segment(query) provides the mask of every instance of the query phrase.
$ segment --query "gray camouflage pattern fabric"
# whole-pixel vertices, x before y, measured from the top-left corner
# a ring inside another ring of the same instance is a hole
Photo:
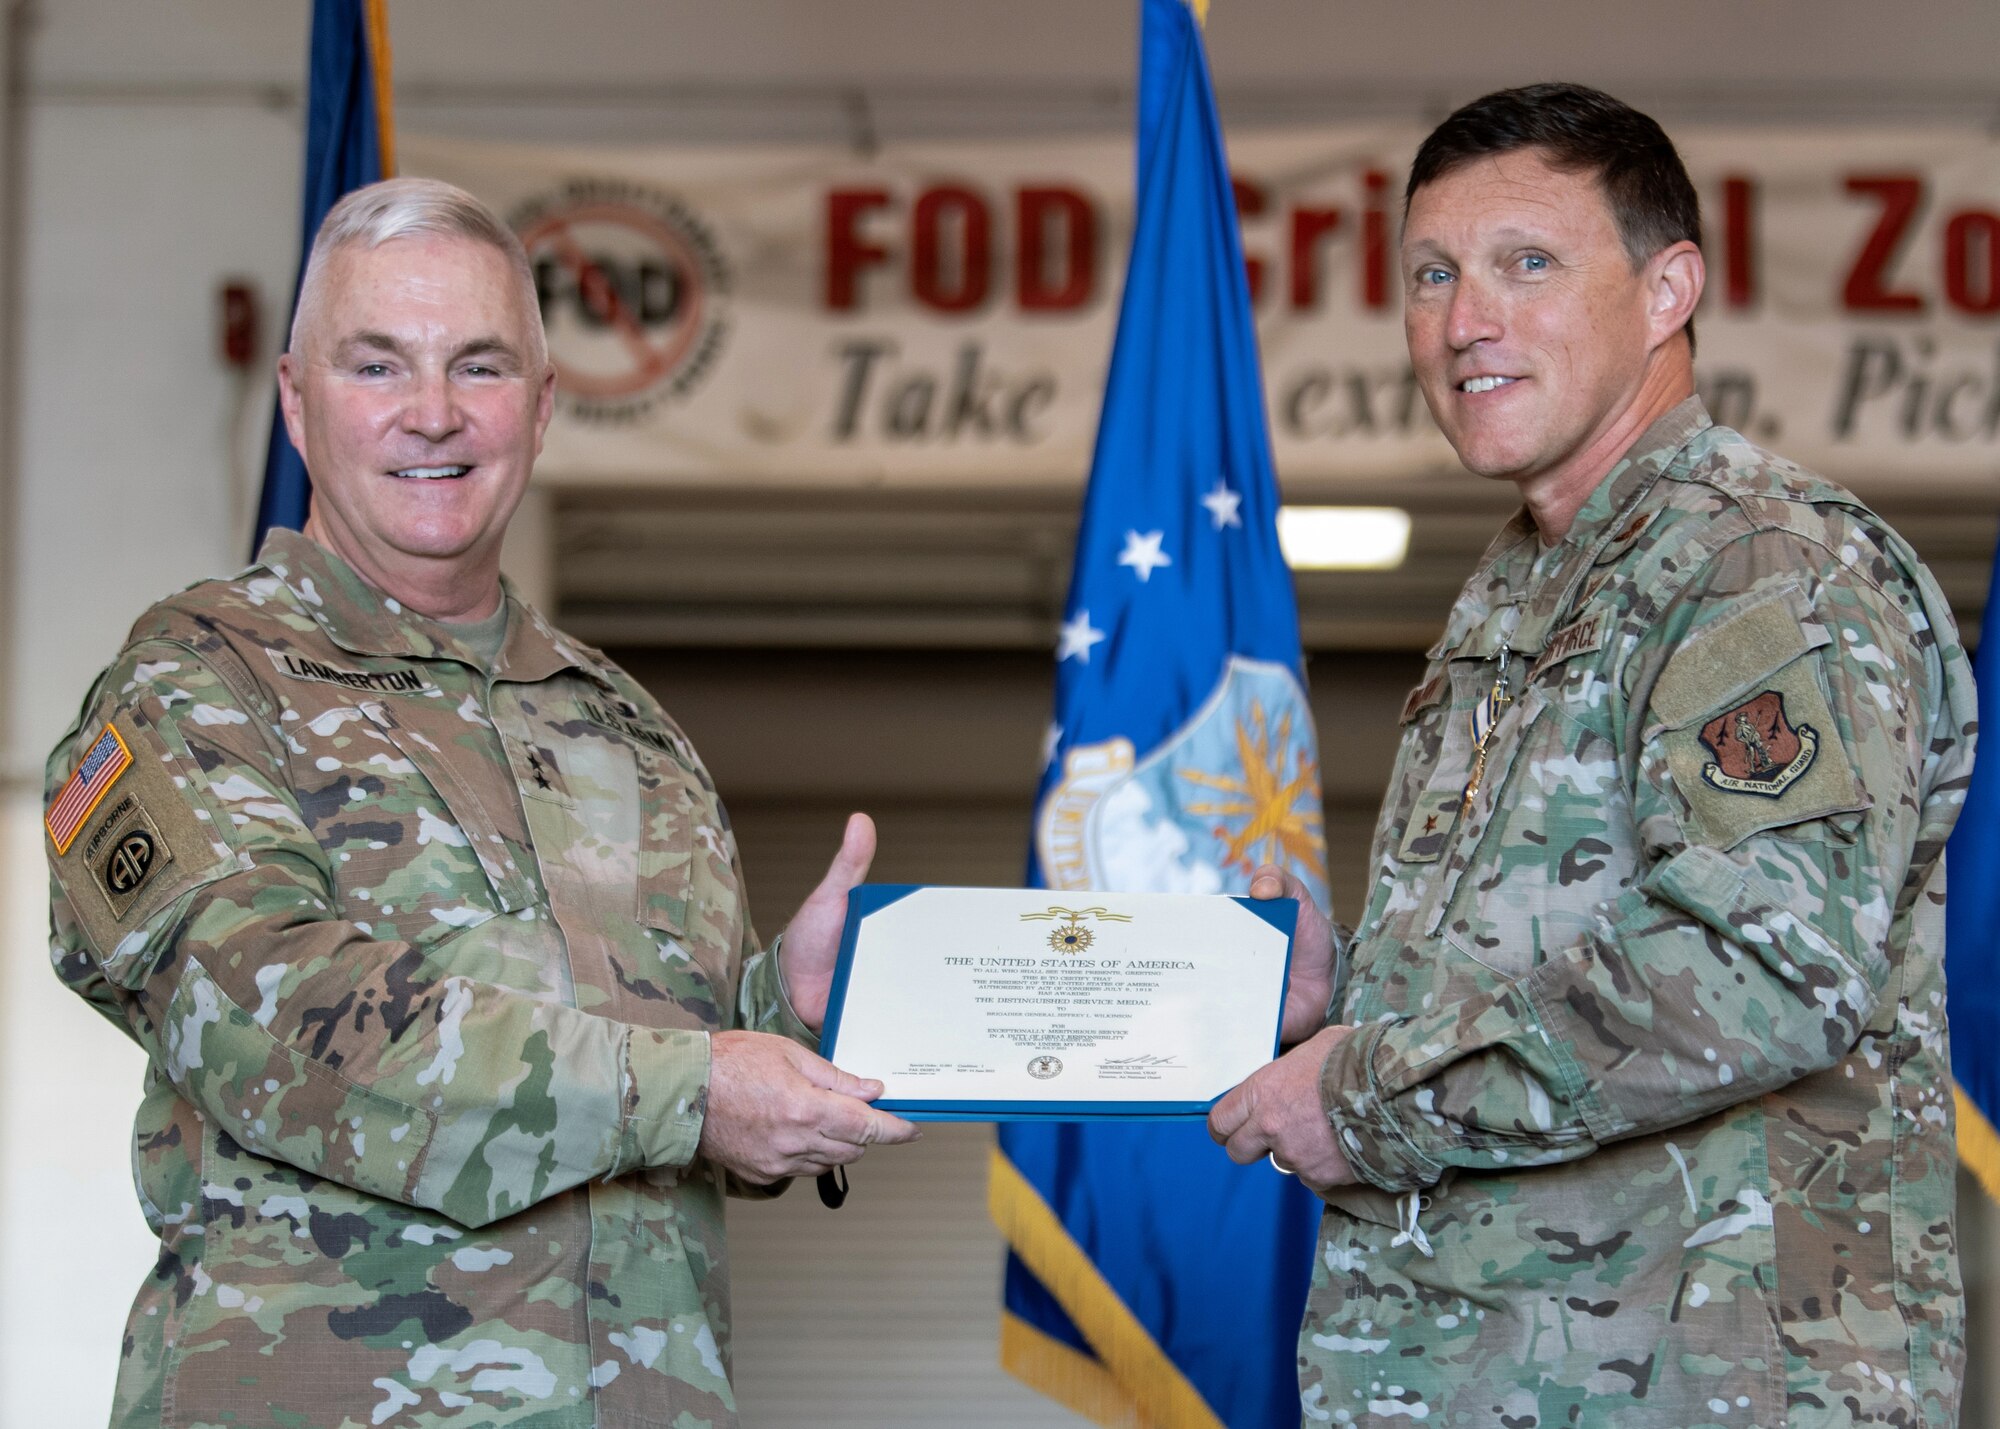
[[[1974,683],[1944,599],[1906,543],[1849,494],[1717,427],[1693,398],[1659,420],[1604,479],[1563,541],[1544,551],[1525,513],[1502,532],[1464,590],[1405,710],[1403,743],[1373,844],[1373,882],[1332,1019],[1358,1027],[1326,1061],[1321,1093],[1360,1185],[1331,1192],[1299,1349],[1306,1425],[1584,1427],[1954,1425],[1964,1354],[1954,1215],[1955,1150],[1943,979],[1944,849],[1973,763]],[[1494,684],[1505,648],[1512,686],[1471,801],[1472,711]]]
[[[61,855],[51,842],[54,962],[61,977],[150,1054],[133,1155],[139,1194],[161,1250],[127,1324],[113,1425],[232,1429],[504,1425],[521,1429],[694,1429],[735,1424],[721,1171],[698,1158],[711,1030],[745,1026],[814,1042],[792,1015],[747,922],[736,845],[707,773],[655,701],[602,655],[564,637],[509,589],[505,643],[490,668],[446,626],[412,615],[301,534],[278,531],[242,577],[197,586],[148,610],[49,760],[51,796],[108,726],[133,756]]]

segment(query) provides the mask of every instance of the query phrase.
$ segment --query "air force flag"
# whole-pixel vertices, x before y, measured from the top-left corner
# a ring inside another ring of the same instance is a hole
[[[1242,893],[1259,863],[1287,866],[1325,903],[1324,841],[1313,728],[1303,689],[1295,596],[1276,536],[1277,495],[1235,206],[1198,27],[1184,0],[1143,0],[1137,223],[1058,653],[1056,706],[1034,829],[1030,877],[1044,887]],[[1308,1282],[1320,1205],[1307,1191],[1263,1165],[1237,1168],[1198,1125],[1086,1126],[1021,1123],[1002,1127],[991,1187],[993,1214],[1011,1243],[1002,1357],[1012,1372],[1101,1423],[1275,1429],[1300,1422],[1294,1345]]]

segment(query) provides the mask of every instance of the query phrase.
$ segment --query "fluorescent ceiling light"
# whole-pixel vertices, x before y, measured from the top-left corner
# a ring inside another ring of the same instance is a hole
[[[1302,570],[1380,570],[1398,568],[1406,557],[1412,521],[1406,510],[1386,507],[1298,506],[1281,506],[1278,515],[1278,534],[1284,558],[1292,568]]]

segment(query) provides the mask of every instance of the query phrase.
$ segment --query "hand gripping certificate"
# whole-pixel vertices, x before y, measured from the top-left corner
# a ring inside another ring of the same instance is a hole
[[[1297,903],[1223,896],[865,885],[853,889],[820,1050],[844,1070],[885,1083],[879,1106],[912,1119],[951,1120],[1193,1118],[1276,1054]]]

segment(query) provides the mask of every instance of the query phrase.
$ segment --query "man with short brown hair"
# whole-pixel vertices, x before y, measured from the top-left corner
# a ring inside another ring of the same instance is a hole
[[[1517,485],[1524,503],[1464,588],[1403,712],[1404,735],[1376,837],[1370,901],[1351,935],[1305,914],[1299,953],[1309,967],[1338,950],[1344,965],[1324,1030],[1252,1077],[1215,1108],[1210,1128],[1240,1162],[1271,1154],[1329,1202],[1300,1347],[1305,1421],[1346,1425],[1642,1426],[1955,1424],[1964,1356],[1943,977],[1943,852],[1972,763],[1975,687],[1943,596],[1908,545],[1852,495],[1714,425],[1694,392],[1690,320],[1705,280],[1694,191],[1660,127],[1611,97],[1573,85],[1542,85],[1486,96],[1449,117],[1418,152],[1401,249],[1409,352],[1433,416],[1471,472]]]

